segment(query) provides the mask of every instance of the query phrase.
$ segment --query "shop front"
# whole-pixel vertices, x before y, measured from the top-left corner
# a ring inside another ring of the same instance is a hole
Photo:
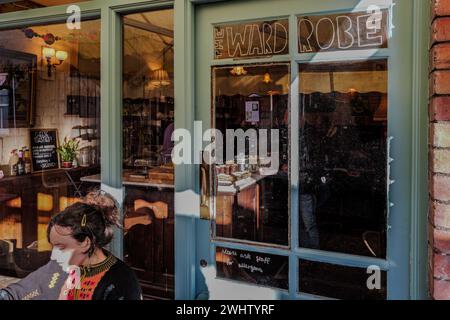
[[[51,249],[46,237],[46,225],[52,216],[76,202],[90,190],[100,188],[112,194],[121,204],[124,229],[117,230],[111,250],[136,271],[145,299],[418,299],[427,297],[427,173],[426,152],[427,116],[422,107],[427,104],[427,30],[429,3],[420,0],[322,1],[305,0],[167,1],[94,0],[82,2],[12,1],[0,6],[0,165],[0,284],[20,279],[49,261]],[[82,17],[78,25],[75,18],[79,8]]]

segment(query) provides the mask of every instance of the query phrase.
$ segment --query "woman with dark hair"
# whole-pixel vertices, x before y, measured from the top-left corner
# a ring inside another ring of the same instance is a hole
[[[117,205],[112,197],[101,191],[97,191],[88,194],[83,201],[74,204],[52,218],[47,229],[47,237],[53,248],[50,262],[20,281],[0,291],[0,300],[126,300],[142,300],[141,290],[134,272],[123,262],[103,248],[112,241],[114,226],[120,227]]]

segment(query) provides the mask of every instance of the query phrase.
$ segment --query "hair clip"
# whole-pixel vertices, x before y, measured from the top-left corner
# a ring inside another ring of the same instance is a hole
[[[87,222],[87,217],[85,213],[84,212],[81,222],[81,227],[85,227]]]

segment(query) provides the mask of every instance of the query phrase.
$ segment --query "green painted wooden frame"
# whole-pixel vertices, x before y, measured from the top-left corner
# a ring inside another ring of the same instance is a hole
[[[400,203],[407,204],[402,206],[411,213],[405,221],[400,221],[398,216],[392,216],[398,227],[399,223],[407,223],[401,232],[403,239],[410,238],[408,244],[403,243],[392,251],[392,255],[404,257],[399,261],[393,261],[381,268],[397,269],[396,276],[407,270],[399,279],[389,279],[394,282],[391,296],[406,299],[427,299],[427,293],[427,214],[428,210],[427,161],[427,87],[428,79],[427,66],[429,22],[428,16],[430,3],[422,0],[412,0],[409,13],[405,15],[405,6],[393,11],[398,21],[408,21],[412,30],[402,30],[403,37],[396,36],[397,45],[404,45],[410,48],[411,55],[404,59],[397,54],[392,56],[391,63],[407,65],[409,67],[401,67],[405,74],[394,74],[390,80],[394,83],[398,81],[406,81],[410,82],[411,93],[404,93],[397,95],[397,106],[399,101],[408,101],[407,105],[412,107],[410,116],[404,118],[404,126],[412,134],[407,145],[395,145],[394,153],[405,152],[412,157],[411,166],[404,167],[398,162],[394,163],[395,167],[403,172],[401,176],[409,176],[408,185],[403,184],[404,188],[400,190],[395,186],[397,194],[397,205]],[[328,261],[333,260],[337,263],[352,260],[354,264],[361,266],[367,263],[368,259],[359,260],[345,255],[329,253]],[[312,250],[298,249],[298,254],[315,259],[320,259],[323,257]],[[213,241],[218,245],[223,245],[240,249],[243,245],[237,245],[227,242]],[[206,229],[201,222],[197,224],[196,232],[206,233]],[[229,15],[224,18],[217,13],[215,22],[220,22],[225,19],[229,19]],[[414,34],[412,41],[406,41],[406,34]],[[197,252],[205,243],[197,243]],[[269,252],[268,248],[257,248],[262,252]],[[206,120],[205,115],[199,113],[199,119]],[[236,20],[243,19],[242,14],[238,13]],[[394,286],[398,281],[402,282],[398,289]],[[278,12],[272,12],[269,16],[276,16]],[[397,110],[394,117],[401,117]],[[280,250],[275,254],[283,254]],[[245,62],[255,62],[251,59]],[[197,260],[203,257],[197,255]],[[379,56],[384,56],[382,51]],[[202,57],[202,62],[207,57]],[[197,90],[197,95],[202,92]],[[291,263],[292,268],[296,263]],[[296,42],[292,47],[296,48]],[[212,65],[217,64],[213,60]],[[278,60],[274,58],[269,61]],[[244,10],[241,6],[239,10]],[[345,59],[349,57],[339,57]],[[261,58],[260,62],[265,62]]]
[[[124,190],[122,183],[122,91],[122,49],[121,14],[160,8],[175,7],[175,126],[193,131],[193,124],[195,117],[194,63],[195,51],[194,20],[195,6],[203,3],[221,1],[216,0],[93,0],[86,2],[76,3],[81,9],[83,19],[101,18],[101,116],[102,187],[116,196],[119,201],[123,202]],[[411,299],[422,299],[428,297],[427,270],[427,215],[428,211],[427,158],[427,135],[428,115],[427,110],[429,11],[431,1],[413,0],[414,4],[414,31],[412,80],[413,94],[413,117],[412,121],[413,133],[412,154],[413,158],[411,195],[412,203],[411,242],[410,259],[411,263],[410,294]],[[196,226],[195,217],[199,209],[199,197],[198,168],[194,166],[184,165],[176,167],[175,208],[175,294],[177,299],[195,299],[196,283],[197,247],[203,245],[196,242]],[[0,14],[0,30],[39,24],[61,23],[67,20],[66,5]],[[112,247],[117,256],[122,256],[122,234],[118,232]]]

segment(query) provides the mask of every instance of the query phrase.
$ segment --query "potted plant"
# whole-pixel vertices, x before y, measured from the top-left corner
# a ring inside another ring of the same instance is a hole
[[[71,168],[72,166],[73,160],[74,160],[79,149],[79,140],[75,139],[68,139],[66,136],[61,146],[57,148],[57,151],[61,158],[63,168]]]

